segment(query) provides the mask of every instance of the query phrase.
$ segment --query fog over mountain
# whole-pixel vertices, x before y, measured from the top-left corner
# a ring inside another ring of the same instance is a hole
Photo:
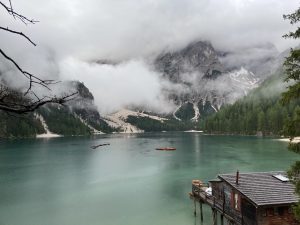
[[[148,66],[148,62],[152,60],[163,52],[178,50],[197,40],[210,41],[216,50],[225,54],[220,58],[222,63],[229,68],[244,66],[257,69],[256,59],[269,54],[276,54],[297,43],[282,38],[283,34],[293,29],[288,23],[282,19],[282,15],[294,11],[300,3],[296,0],[283,1],[275,0],[190,0],[184,1],[176,0],[146,1],[128,0],[117,1],[107,0],[91,0],[87,1],[69,0],[60,1],[56,0],[43,2],[35,0],[22,1],[14,0],[13,7],[30,18],[34,18],[41,21],[35,25],[25,25],[4,13],[0,14],[1,24],[10,28],[22,31],[32,37],[39,46],[33,47],[23,39],[4,32],[0,32],[1,48],[14,58],[26,69],[46,78],[64,80],[75,79],[84,82],[94,95],[96,104],[101,112],[110,112],[124,106],[140,104],[158,111],[171,110],[176,106],[162,95],[162,90],[170,88],[171,82],[161,79],[161,74]],[[23,80],[12,78],[13,68],[0,58],[2,78],[14,86],[22,86]],[[119,63],[111,65],[93,63],[98,60],[106,60]],[[263,44],[264,48],[256,48]]]

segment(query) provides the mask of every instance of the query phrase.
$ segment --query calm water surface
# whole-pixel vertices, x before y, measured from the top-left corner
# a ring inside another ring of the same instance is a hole
[[[157,133],[134,135],[107,135],[91,138],[84,137],[68,138],[58,138],[46,140],[26,140],[4,141],[0,142],[0,225],[149,225],[189,225],[200,224],[199,218],[193,218],[193,204],[188,197],[188,193],[191,189],[191,180],[197,178],[207,181],[220,173],[234,172],[238,169],[243,172],[277,170],[286,170],[292,162],[300,159],[299,155],[286,151],[287,144],[276,140],[253,137],[218,136],[208,136],[197,133]],[[177,150],[173,152],[163,152],[153,150],[162,146],[175,146]],[[212,213],[205,207],[204,224],[211,224],[210,218]],[[92,150],[90,146],[107,142],[112,145]]]

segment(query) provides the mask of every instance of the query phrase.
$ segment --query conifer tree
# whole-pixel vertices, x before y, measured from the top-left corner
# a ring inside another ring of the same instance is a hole
[[[291,50],[289,56],[285,59],[284,65],[286,73],[286,77],[285,81],[290,83],[287,89],[287,91],[282,94],[282,100],[283,104],[287,104],[293,101],[300,99],[300,48],[296,48]],[[300,153],[300,143],[292,143],[295,136],[300,135],[300,110],[297,106],[294,112],[286,122],[285,127],[285,134],[289,136],[291,141],[289,147],[290,149]],[[300,20],[300,8],[291,14],[282,16],[286,19],[289,20],[292,25],[297,24]],[[282,37],[288,38],[299,39],[300,37],[300,26],[294,32],[290,32]]]
[[[283,104],[287,104],[291,102],[296,101],[300,99],[300,48],[295,48],[291,50],[289,56],[285,59],[284,65],[286,73],[286,77],[285,81],[290,83],[289,84],[287,91],[282,94],[282,100]],[[298,153],[300,153],[300,143],[293,142],[294,137],[300,135],[300,110],[299,106],[296,106],[294,112],[286,122],[284,131],[290,138],[289,149]],[[295,190],[298,195],[300,195],[300,161],[295,162],[288,172],[289,176],[292,180],[295,185],[296,189]],[[294,13],[282,16],[287,20],[293,25],[294,25],[300,22],[300,7]],[[288,38],[299,39],[300,37],[300,26],[294,31],[290,32],[282,37]],[[300,220],[300,201],[294,208],[294,212],[297,219]]]

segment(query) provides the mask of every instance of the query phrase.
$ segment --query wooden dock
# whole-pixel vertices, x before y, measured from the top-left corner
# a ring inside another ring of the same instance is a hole
[[[199,182],[193,182],[192,185],[192,191],[190,194],[190,198],[195,201],[194,202],[194,215],[196,216],[197,212],[196,211],[196,205],[198,201],[200,208],[200,218],[202,223],[203,221],[203,212],[202,205],[205,204],[211,207],[212,211],[213,221],[213,225],[217,225],[217,222],[218,214],[220,215],[221,225],[224,225],[224,218],[227,220],[228,224],[233,225],[241,225],[242,223],[241,224],[242,219],[240,218],[234,218],[226,213],[225,206],[225,198],[223,202],[220,202],[216,200],[216,199],[209,190],[209,186],[210,185]]]

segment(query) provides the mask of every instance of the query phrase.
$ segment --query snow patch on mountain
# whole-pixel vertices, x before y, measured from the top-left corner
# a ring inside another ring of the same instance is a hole
[[[235,82],[236,86],[237,86],[240,88],[252,89],[256,87],[258,87],[260,80],[259,78],[255,76],[255,74],[247,70],[243,67],[240,68],[240,69],[229,73],[229,76],[231,80]]]
[[[42,134],[38,134],[37,133],[36,138],[47,138],[60,137],[63,135],[60,135],[53,133],[49,130],[48,125],[47,125],[45,120],[42,115],[35,113],[34,115],[36,119],[38,119],[41,123],[45,131],[46,132]]]
[[[173,115],[173,116],[176,120],[181,121],[181,119],[176,116],[176,112],[183,106],[181,105],[180,105],[174,110]]]
[[[211,107],[216,111],[214,112],[218,112],[218,108],[219,110],[221,106],[220,107],[219,105],[217,110],[214,106],[215,105],[211,105]]]
[[[74,116],[77,118],[85,125],[91,130],[93,134],[104,134],[103,132],[96,129],[90,125],[79,115],[75,113],[74,112]]]
[[[200,116],[200,112],[198,107],[196,103],[193,103],[193,107],[195,115],[191,120],[197,122]]]

